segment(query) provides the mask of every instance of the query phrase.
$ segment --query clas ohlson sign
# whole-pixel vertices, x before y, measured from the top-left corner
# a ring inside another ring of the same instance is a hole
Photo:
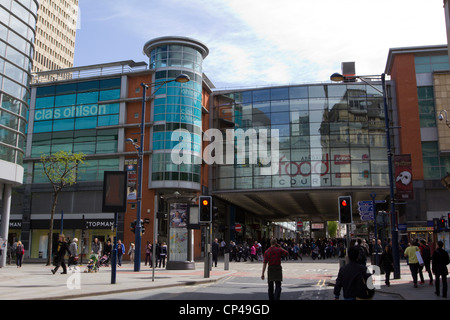
[[[84,105],[55,108],[39,109],[35,111],[34,121],[62,119],[81,117],[87,117],[92,116],[103,115],[108,114],[108,110],[107,105],[102,105],[93,104],[89,105]]]

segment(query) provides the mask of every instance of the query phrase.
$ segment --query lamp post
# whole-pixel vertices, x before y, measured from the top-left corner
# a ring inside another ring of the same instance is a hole
[[[385,118],[385,125],[386,139],[388,163],[390,198],[391,224],[392,248],[394,271],[394,279],[400,279],[400,264],[399,255],[398,234],[398,230],[396,226],[396,218],[394,198],[394,186],[392,162],[392,155],[390,133],[389,116],[388,109],[386,92],[385,88],[386,82],[384,73],[376,77],[381,78],[382,86],[382,90],[380,90],[368,82],[364,80],[364,77],[358,76],[345,77],[341,74],[335,73],[330,76],[330,80],[337,82],[340,82],[346,79],[359,79],[383,95],[383,99]]]
[[[134,271],[140,271],[141,257],[141,242],[142,234],[141,236],[142,227],[141,222],[142,200],[142,192],[143,170],[143,152],[144,146],[145,124],[146,96],[146,92],[149,87],[156,87],[151,97],[154,97],[155,93],[164,85],[171,82],[185,83],[190,81],[189,75],[181,74],[174,79],[152,84],[141,83],[143,91],[142,102],[141,123],[140,128],[140,145],[138,145],[130,138],[126,139],[126,142],[131,142],[136,149],[138,156],[138,170],[137,193],[137,210],[135,234],[135,248]]]

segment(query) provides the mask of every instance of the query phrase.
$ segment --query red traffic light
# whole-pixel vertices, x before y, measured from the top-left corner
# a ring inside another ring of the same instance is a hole
[[[207,206],[209,202],[208,203],[208,199],[207,201],[206,199],[202,201],[202,204],[205,206]]]
[[[348,203],[347,202],[346,200],[342,200],[341,203],[342,206],[345,207],[346,207]]]

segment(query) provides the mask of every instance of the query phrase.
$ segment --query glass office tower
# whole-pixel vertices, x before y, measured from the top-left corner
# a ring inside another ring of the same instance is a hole
[[[180,73],[187,74],[191,80],[187,83],[170,82],[157,90],[153,101],[152,116],[153,125],[150,144],[153,151],[151,168],[152,170],[150,188],[182,188],[196,190],[200,190],[200,178],[202,138],[202,61],[208,54],[209,50],[205,45],[196,40],[183,37],[162,37],[151,40],[144,45],[144,51],[150,59],[150,69],[155,69],[154,84],[176,78]],[[178,129],[184,129],[190,132],[190,152],[192,159],[191,163],[174,164],[171,158],[171,153],[174,147],[180,142],[172,137],[172,132]]]
[[[38,1],[27,0],[23,1],[3,0],[0,3],[0,200],[2,208],[0,238],[8,239],[8,234],[10,215],[11,191],[13,185],[22,184],[24,171],[22,166],[25,149],[26,118],[30,93],[28,87],[30,81],[36,21],[37,17]],[[0,267],[4,265],[6,260],[6,253],[0,260]],[[25,243],[25,247],[27,250],[29,244]]]

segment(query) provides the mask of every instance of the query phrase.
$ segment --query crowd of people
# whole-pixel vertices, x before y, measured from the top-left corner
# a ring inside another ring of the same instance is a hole
[[[310,257],[313,259],[326,259],[345,256],[344,245],[344,239],[312,239],[308,238],[297,241],[293,239],[275,239],[280,246],[280,247],[287,251],[289,255],[281,257],[283,261],[290,260],[296,261],[301,260],[305,257]],[[239,242],[231,241],[227,243],[223,240],[214,239],[218,246],[218,254],[223,256],[228,253],[229,261],[237,262],[244,261],[263,261],[263,254],[270,246],[270,239],[263,239],[259,241],[252,240]],[[213,246],[213,257],[214,255],[214,244]]]
[[[64,258],[67,254],[69,256],[68,265],[69,267],[78,265],[78,259],[79,255],[78,246],[78,239],[66,240],[64,235],[60,235],[59,238],[54,255],[54,262],[55,268],[51,270],[54,275],[60,266],[63,270],[62,274],[67,274],[67,267]],[[94,238],[91,247],[88,265],[89,272],[97,271],[102,266],[110,266],[113,250],[113,246],[111,239],[107,239],[103,244],[98,238]],[[128,252],[120,239],[117,242],[117,265],[121,268],[124,254],[128,255],[130,263],[134,263],[135,251],[135,244],[131,242],[128,250]],[[160,243],[162,244],[156,243],[156,262],[155,267],[161,267],[165,268],[166,259],[168,250],[165,242]],[[147,241],[147,245],[145,249],[145,265],[149,264],[152,268],[152,263],[153,245]]]

